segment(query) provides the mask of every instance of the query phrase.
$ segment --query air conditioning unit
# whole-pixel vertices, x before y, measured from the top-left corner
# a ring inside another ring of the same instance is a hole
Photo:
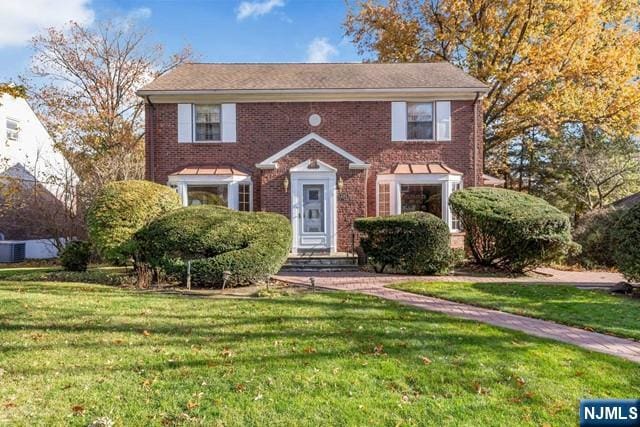
[[[25,260],[26,248],[26,242],[10,241],[0,241],[0,263],[10,263],[21,262]]]

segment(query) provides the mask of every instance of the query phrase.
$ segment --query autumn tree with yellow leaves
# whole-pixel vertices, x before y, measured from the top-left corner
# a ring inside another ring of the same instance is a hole
[[[640,90],[638,76],[640,63],[639,2],[626,0],[558,0],[546,1],[524,0],[391,0],[385,3],[373,0],[351,3],[345,23],[346,34],[352,38],[359,51],[367,60],[385,62],[450,61],[490,86],[484,101],[486,167],[489,171],[508,176],[513,170],[512,142],[533,137],[535,141],[564,140],[562,136],[568,126],[594,130],[623,138],[636,133],[640,117]]]

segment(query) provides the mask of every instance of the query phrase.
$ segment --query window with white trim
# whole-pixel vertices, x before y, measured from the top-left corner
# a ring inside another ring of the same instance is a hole
[[[17,141],[19,136],[19,121],[11,118],[7,118],[6,121],[6,135],[8,140]]]
[[[238,190],[239,194],[238,201],[238,210],[241,211],[247,211],[245,212],[251,211],[251,188],[250,184],[241,183]]]
[[[458,215],[449,208],[451,211],[451,229],[461,231],[462,229],[462,224],[460,219]],[[462,182],[452,183],[452,195],[455,191],[459,191],[462,187]]]
[[[426,102],[424,103],[407,103],[407,139],[412,140],[434,140],[434,104],[431,102]]]
[[[400,213],[414,212],[418,211],[430,213],[440,218],[443,218],[442,205],[442,184],[402,184],[400,188],[401,196],[401,208]]]
[[[187,188],[188,206],[207,205],[228,206],[228,185],[224,184],[219,184],[217,185],[188,185]]]
[[[194,104],[195,141],[221,141],[221,105],[217,104],[203,105],[205,104]]]
[[[378,187],[378,216],[389,216],[391,213],[390,200],[391,202],[390,191],[390,183],[381,183]]]

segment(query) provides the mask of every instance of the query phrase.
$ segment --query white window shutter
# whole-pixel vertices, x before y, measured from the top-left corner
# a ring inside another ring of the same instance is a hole
[[[193,123],[192,104],[178,104],[178,143],[188,143],[193,142]]]
[[[451,141],[451,101],[437,101],[436,104],[436,111],[437,127],[436,132],[437,140],[442,141]]]
[[[391,131],[392,141],[407,141],[407,107],[406,102],[391,102]]]
[[[221,104],[221,113],[222,119],[221,128],[222,142],[236,142],[236,104],[233,103],[229,104]]]

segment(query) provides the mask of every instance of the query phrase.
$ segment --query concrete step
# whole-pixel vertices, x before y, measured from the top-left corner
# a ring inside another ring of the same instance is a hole
[[[357,265],[357,258],[347,257],[291,257],[287,259],[286,264],[292,265],[305,266],[334,266]]]
[[[283,272],[335,272],[354,271],[358,271],[359,267],[356,265],[332,266],[317,266],[309,265],[305,266],[295,265],[290,265],[284,264],[280,271]]]
[[[311,255],[293,255],[289,257],[282,269],[282,271],[305,271],[309,272],[316,271],[358,271],[357,257],[342,255],[319,255],[313,254]]]

